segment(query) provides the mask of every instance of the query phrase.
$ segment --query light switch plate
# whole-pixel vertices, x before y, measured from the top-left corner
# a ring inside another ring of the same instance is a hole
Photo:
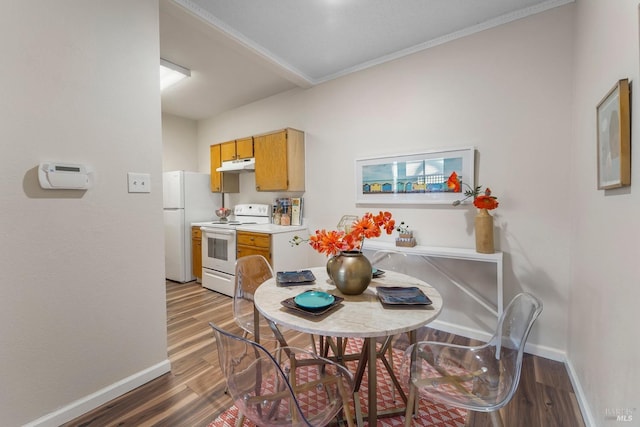
[[[128,172],[128,193],[150,193],[150,174],[146,173],[138,173]]]

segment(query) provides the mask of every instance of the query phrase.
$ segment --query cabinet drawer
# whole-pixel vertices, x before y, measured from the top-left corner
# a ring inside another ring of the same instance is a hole
[[[265,248],[270,248],[270,234],[260,233],[238,232],[237,235],[237,245],[253,246]]]
[[[201,232],[200,227],[194,227],[196,226],[192,227],[192,238],[195,239],[201,239]]]

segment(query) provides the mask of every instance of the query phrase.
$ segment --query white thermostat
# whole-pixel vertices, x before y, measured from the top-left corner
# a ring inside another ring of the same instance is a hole
[[[91,184],[90,179],[90,174],[85,165],[57,162],[44,162],[39,164],[38,173],[38,177],[40,185],[43,189],[67,189],[84,190],[89,189]]]

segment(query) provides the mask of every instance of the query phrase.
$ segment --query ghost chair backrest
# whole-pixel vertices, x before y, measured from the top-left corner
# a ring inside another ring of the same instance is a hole
[[[233,301],[233,313],[235,321],[246,333],[254,336],[258,342],[262,339],[274,339],[267,322],[257,311],[254,304],[254,295],[259,286],[265,281],[274,277],[274,272],[266,258],[260,255],[249,255],[237,259],[235,266],[235,281]]]
[[[542,310],[542,304],[535,296],[522,292],[510,302],[499,319],[495,333],[488,343],[480,346],[462,346],[448,343],[423,341],[409,347],[405,352],[400,376],[410,383],[410,394],[405,425],[409,427],[417,398],[425,399],[471,410],[491,413],[494,424],[500,426],[502,422],[497,411],[508,403],[516,392],[520,377],[525,344],[532,327]]]
[[[381,270],[395,271],[400,273],[407,274],[408,263],[407,262],[407,254],[399,251],[389,250],[377,250],[371,257],[371,265],[375,268]]]
[[[325,426],[343,409],[349,425],[353,425],[349,404],[349,400],[353,393],[353,376],[345,367],[305,350],[291,347],[279,347],[271,352],[261,345],[246,338],[231,334],[213,323],[209,323],[215,334],[221,371],[225,377],[229,394],[242,415],[261,427],[284,426]]]

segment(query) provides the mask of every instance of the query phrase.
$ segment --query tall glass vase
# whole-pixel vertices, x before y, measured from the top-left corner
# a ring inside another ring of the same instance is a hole
[[[476,252],[489,254],[495,252],[494,245],[494,233],[493,218],[489,213],[487,209],[479,209],[479,210],[475,218],[475,228]]]
[[[359,251],[345,251],[336,256],[332,257],[327,264],[327,269],[330,277],[339,291],[346,295],[357,295],[361,294],[365,291],[372,279],[372,267],[368,259]]]

